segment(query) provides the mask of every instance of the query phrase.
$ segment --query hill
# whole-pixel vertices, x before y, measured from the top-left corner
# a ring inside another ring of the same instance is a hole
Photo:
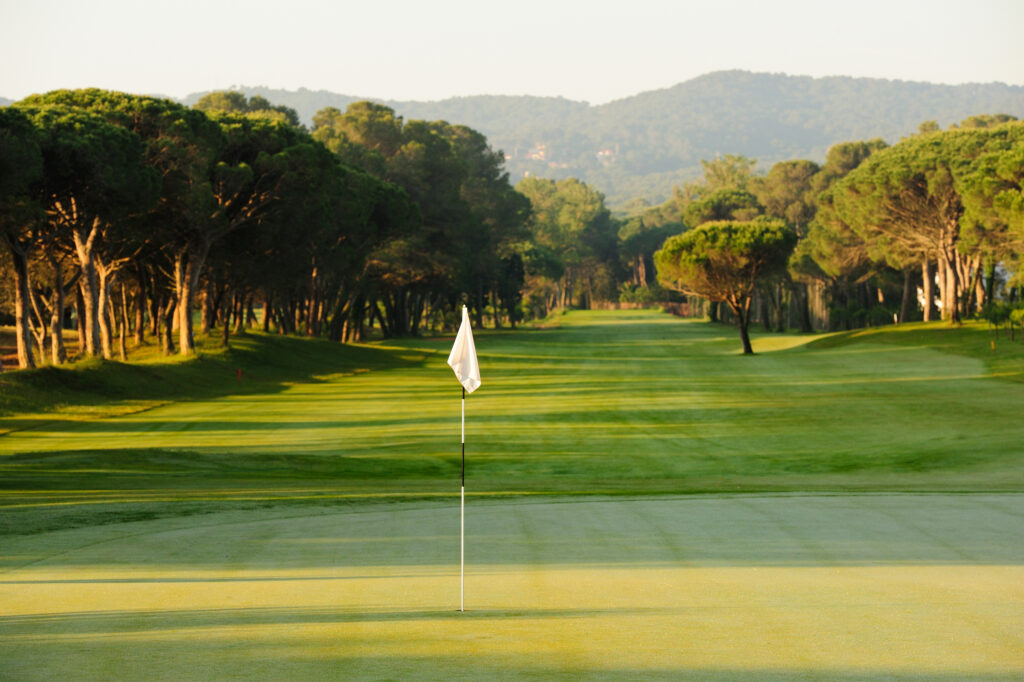
[[[953,85],[848,77],[818,78],[740,71],[713,72],[668,88],[646,92],[598,106],[562,98],[526,96],[469,96],[428,102],[379,100],[407,119],[446,120],[467,125],[485,134],[494,148],[505,151],[509,173],[514,182],[528,174],[551,178],[578,177],[604,192],[614,207],[641,196],[656,203],[670,195],[672,186],[700,175],[700,160],[726,154],[738,154],[758,159],[760,171],[781,160],[805,158],[821,162],[829,146],[839,142],[880,137],[891,143],[915,131],[922,122],[934,119],[943,129],[974,114],[1005,113],[1024,119],[1024,87],[996,83]],[[308,125],[317,111],[330,105],[344,111],[350,103],[369,98],[304,88],[294,91],[242,86],[235,89],[294,108]],[[205,92],[195,92],[182,100],[193,105]]]

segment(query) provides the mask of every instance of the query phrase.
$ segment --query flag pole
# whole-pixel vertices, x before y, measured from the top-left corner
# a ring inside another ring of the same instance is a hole
[[[460,539],[460,612],[464,612],[464,559],[465,537],[465,408],[466,392],[464,386],[462,389],[462,408],[461,431],[462,457],[461,480],[461,497],[460,514],[461,518]]]
[[[467,306],[462,305],[462,320],[447,363],[453,370],[462,387],[461,416],[461,440],[462,458],[461,467],[460,530],[460,612],[465,611],[464,589],[465,577],[465,468],[466,464],[465,447],[465,418],[466,394],[474,391],[481,386],[480,373]]]

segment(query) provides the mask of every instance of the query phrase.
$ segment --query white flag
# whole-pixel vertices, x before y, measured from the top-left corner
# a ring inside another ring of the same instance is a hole
[[[480,371],[467,307],[462,306],[462,321],[447,363],[453,370],[458,380],[469,394],[475,391],[481,384]]]

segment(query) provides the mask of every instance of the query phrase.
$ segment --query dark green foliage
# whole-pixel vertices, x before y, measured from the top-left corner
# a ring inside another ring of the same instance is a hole
[[[342,161],[400,186],[418,207],[422,223],[414,230],[394,236],[377,249],[370,264],[370,297],[380,303],[379,319],[389,335],[417,334],[426,316],[445,322],[455,300],[465,300],[480,326],[486,308],[490,307],[497,325],[504,314],[513,326],[520,315],[518,308],[523,278],[523,258],[517,246],[525,237],[524,227],[530,207],[526,199],[512,189],[503,167],[503,156],[489,147],[486,137],[471,128],[442,121],[402,120],[391,108],[368,102],[355,102],[343,113],[333,107],[324,109],[315,115],[313,136],[338,155]]]
[[[733,188],[724,188],[713,191],[689,204],[683,213],[683,221],[686,225],[695,226],[711,221],[734,220],[751,220],[762,212],[762,207],[755,195],[745,190]]]
[[[245,94],[235,91],[216,91],[203,96],[193,105],[195,109],[209,112],[216,111],[240,114],[249,114],[281,121],[295,127],[301,127],[301,123],[298,115],[294,109],[283,105],[274,105],[265,97],[258,95],[252,95],[247,101]]]
[[[1001,257],[1018,252],[1020,244],[1007,231],[1006,215],[998,215],[998,206],[1019,191],[1020,170],[1016,163],[1024,149],[1024,124],[1013,123],[995,128],[979,128],[915,136],[874,154],[835,185],[830,195],[836,216],[853,231],[871,260],[904,269],[916,263],[937,261],[943,285],[940,293],[944,317],[956,323],[968,310],[974,287],[973,280],[980,276],[982,255]],[[1002,177],[996,169],[1001,163],[1006,172]]]
[[[527,271],[535,277],[529,284],[528,296],[532,299],[531,308],[546,312],[556,308],[589,307],[594,300],[615,300],[619,275],[619,222],[613,219],[601,193],[574,178],[558,181],[532,177],[521,180],[516,189],[529,200],[532,207],[532,219],[529,226],[531,246],[528,252]]]
[[[682,234],[669,238],[655,256],[659,281],[665,286],[713,301],[726,302],[737,318],[744,354],[752,353],[747,330],[750,307],[755,289],[760,283],[784,270],[798,237],[794,229],[780,219],[759,219],[750,222],[728,221],[709,222]]]

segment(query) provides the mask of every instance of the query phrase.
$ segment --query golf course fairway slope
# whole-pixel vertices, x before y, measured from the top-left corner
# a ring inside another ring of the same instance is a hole
[[[1009,380],[977,357],[941,351],[926,341],[836,340],[792,335],[754,336],[755,357],[741,356],[732,329],[645,311],[566,314],[540,330],[476,332],[484,386],[467,399],[466,613],[459,613],[459,386],[444,362],[452,339],[411,339],[370,344],[374,362],[337,368],[311,380],[85,416],[75,410],[5,417],[0,426],[0,680],[196,679],[1021,679],[1024,675],[1024,382]]]

